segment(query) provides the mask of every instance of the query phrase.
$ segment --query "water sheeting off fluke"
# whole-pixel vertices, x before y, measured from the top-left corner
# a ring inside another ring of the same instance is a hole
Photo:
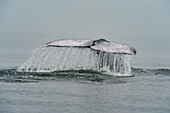
[[[31,72],[51,72],[55,71],[74,70],[91,70],[105,73],[109,74],[130,75],[131,71],[130,62],[131,56],[135,55],[137,51],[133,48],[126,45],[113,43],[106,41],[108,40],[102,39],[98,39],[100,40],[89,41],[91,40],[60,40],[48,43],[39,48],[34,51],[30,59],[18,68],[18,71]]]

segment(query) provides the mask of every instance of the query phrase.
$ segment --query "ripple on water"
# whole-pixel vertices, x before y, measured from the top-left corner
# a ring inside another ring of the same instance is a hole
[[[37,83],[44,80],[47,81],[47,80],[66,81],[70,80],[74,81],[78,81],[82,83],[84,82],[85,83],[89,82],[90,83],[104,83],[119,84],[123,84],[127,82],[126,79],[126,78],[130,78],[128,77],[116,76],[106,75],[99,72],[97,72],[89,70],[77,70],[79,71],[72,70],[64,71],[46,72],[41,73],[29,72],[17,72],[16,69],[6,69],[0,71],[0,81],[12,83]],[[132,68],[132,76],[129,77],[131,77],[145,75],[164,75],[169,76],[170,74],[170,70],[168,69],[146,69],[136,68]]]

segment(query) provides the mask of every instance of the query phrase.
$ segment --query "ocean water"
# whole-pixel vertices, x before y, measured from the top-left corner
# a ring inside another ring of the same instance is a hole
[[[38,113],[42,112],[57,113],[170,113],[170,68],[169,52],[170,48],[168,44],[169,40],[163,40],[160,44],[160,40],[154,41],[149,40],[144,43],[140,41],[135,41],[130,42],[137,50],[137,55],[133,57],[131,72],[132,76],[128,77],[120,77],[101,74],[101,73],[88,70],[86,71],[69,71],[57,72],[41,73],[19,72],[16,71],[19,66],[23,63],[31,56],[31,52],[38,47],[47,42],[57,38],[51,38],[50,40],[47,38],[42,38],[42,40],[37,40],[40,38],[34,38],[2,37],[0,43],[0,113]],[[110,41],[114,41],[111,38]]]

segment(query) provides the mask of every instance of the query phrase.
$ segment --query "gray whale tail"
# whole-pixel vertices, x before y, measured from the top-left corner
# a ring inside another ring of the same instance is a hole
[[[58,40],[50,42],[45,44],[42,47],[35,49],[30,59],[19,67],[16,71],[23,72],[51,72],[69,70],[90,70],[100,72],[105,74],[113,75],[130,76],[131,74],[130,59],[131,61],[132,56],[136,54],[136,49],[132,47],[122,44],[113,43],[108,41],[104,39],[100,39],[96,40]]]
[[[79,47],[90,48],[97,51],[112,53],[117,54],[122,54],[135,55],[136,53],[136,49],[132,47],[122,44],[113,43],[108,41],[104,39],[99,39],[97,40],[58,40],[51,42],[45,44],[44,47]]]

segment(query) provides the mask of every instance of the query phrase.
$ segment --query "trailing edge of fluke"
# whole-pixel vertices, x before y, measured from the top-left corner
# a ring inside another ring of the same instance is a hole
[[[128,45],[113,43],[108,41],[104,39],[100,39],[96,40],[58,40],[47,43],[42,47],[76,47],[87,48],[91,48],[93,50],[105,52],[116,54],[122,54],[135,55],[136,53],[136,49],[132,47],[126,46]]]

